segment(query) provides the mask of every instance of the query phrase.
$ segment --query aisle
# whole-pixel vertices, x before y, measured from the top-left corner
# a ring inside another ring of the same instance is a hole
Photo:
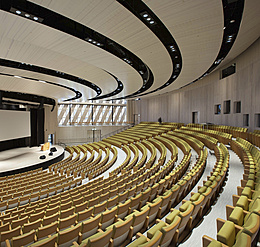
[[[216,204],[212,207],[210,212],[204,218],[201,224],[193,230],[189,239],[182,244],[180,244],[181,247],[202,246],[202,236],[207,235],[212,238],[216,239],[217,230],[216,225],[216,219],[219,218],[226,219],[226,205],[232,205],[232,195],[237,193],[237,188],[240,184],[244,170],[242,163],[238,157],[233,151],[229,150],[230,156],[230,166],[229,170],[228,179],[225,186],[223,191],[218,198]],[[214,166],[214,159],[209,155],[207,168]],[[198,192],[196,187],[202,184],[202,181],[207,179],[203,176],[201,177],[204,179],[199,181],[198,185],[195,187],[195,192]],[[206,169],[204,174],[207,175]]]

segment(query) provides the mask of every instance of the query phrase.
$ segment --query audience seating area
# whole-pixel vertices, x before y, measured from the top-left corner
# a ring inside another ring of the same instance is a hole
[[[245,129],[226,126],[207,126],[190,124],[186,126],[179,123],[162,123],[144,122],[136,126],[98,142],[69,147],[65,147],[69,157],[50,166],[48,170],[36,170],[11,176],[0,178],[1,187],[0,216],[0,240],[1,246],[45,246],[164,246],[175,246],[181,244],[193,228],[199,227],[199,223],[205,214],[209,213],[211,206],[217,199],[228,177],[229,165],[229,153],[227,145],[238,155],[244,165],[243,179],[237,189],[237,195],[233,195],[233,206],[226,205],[227,220],[217,219],[217,236],[216,240],[203,235],[203,246],[250,246],[258,241],[260,223],[259,198],[259,172],[260,152],[256,144],[259,140],[259,133],[250,133]],[[205,170],[209,150],[216,156],[216,164],[201,187],[197,184]],[[113,166],[118,158],[118,149],[125,153],[125,160],[118,167]],[[113,169],[105,179],[102,174],[112,167]],[[190,200],[183,200],[190,193]],[[191,192],[195,187],[197,192]]]

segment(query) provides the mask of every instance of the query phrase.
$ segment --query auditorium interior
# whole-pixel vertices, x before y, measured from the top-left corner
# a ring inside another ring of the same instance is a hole
[[[115,247],[119,246],[142,247],[192,246],[215,247],[235,246],[239,247],[260,246],[260,27],[260,0],[72,0],[0,0],[0,227],[0,247],[40,246],[81,247]]]

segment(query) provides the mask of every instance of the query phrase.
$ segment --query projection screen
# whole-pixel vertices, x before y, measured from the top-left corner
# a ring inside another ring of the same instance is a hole
[[[31,136],[30,125],[30,112],[28,111],[22,111],[4,110],[0,110],[0,142],[3,141],[21,138],[25,137],[29,137]]]

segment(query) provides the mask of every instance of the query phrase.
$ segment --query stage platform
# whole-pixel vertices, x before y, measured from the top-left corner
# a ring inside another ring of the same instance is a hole
[[[54,147],[58,150],[51,155],[53,156],[49,156],[50,150],[45,151],[41,151],[41,147],[26,147],[13,149],[0,152],[0,177],[14,174],[40,168],[46,169],[50,165],[59,161],[63,159],[64,155],[64,150],[61,146],[55,145],[50,146]],[[40,159],[43,154],[47,157],[44,159]]]

